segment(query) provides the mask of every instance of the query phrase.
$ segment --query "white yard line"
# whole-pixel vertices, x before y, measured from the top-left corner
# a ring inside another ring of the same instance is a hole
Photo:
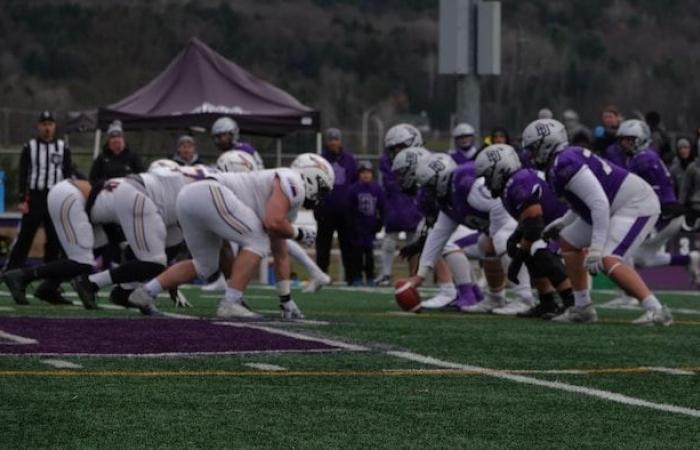
[[[465,370],[500,379],[512,381],[518,383],[539,386],[588,396],[632,406],[636,406],[700,418],[700,410],[668,404],[652,402],[608,391],[553,381],[542,380],[534,378],[481,367],[445,361],[410,352],[396,351],[388,351],[387,354],[402,359],[443,368]]]
[[[20,336],[5,332],[0,329],[0,340],[5,339],[3,340],[8,340],[16,344],[24,345],[33,344],[37,344],[38,342],[37,340]]]
[[[679,369],[670,368],[664,367],[643,367],[650,371],[668,374],[675,375],[695,375],[695,372]]]
[[[47,359],[45,360],[41,360],[40,362],[48,365],[58,369],[80,369],[83,367],[79,364],[73,363],[68,361],[56,359]]]
[[[263,371],[285,371],[288,369],[286,368],[278,365],[262,363],[245,363],[244,366]]]
[[[5,312],[10,312],[15,311],[15,308],[10,306],[0,306],[0,311]]]
[[[365,347],[336,340],[322,338],[280,329],[276,328],[271,328],[267,326],[249,323],[223,322],[211,322],[217,325],[229,326],[241,328],[250,328],[297,339],[321,343],[327,345],[341,348],[352,351],[368,351],[369,349]]]

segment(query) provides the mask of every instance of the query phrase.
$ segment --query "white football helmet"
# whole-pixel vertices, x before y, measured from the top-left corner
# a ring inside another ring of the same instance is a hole
[[[463,136],[471,136],[475,135],[475,131],[474,127],[470,124],[465,122],[466,123],[460,123],[453,128],[452,133],[452,137],[455,138]]]
[[[295,158],[290,167],[299,173],[305,185],[305,199],[304,206],[308,209],[312,208],[322,200],[323,196],[332,190],[335,182],[335,176],[333,168],[328,161],[319,155],[312,153],[304,153]]]
[[[216,136],[222,134],[228,133],[232,134],[233,138],[233,142],[237,142],[239,138],[239,129],[238,124],[234,120],[229,117],[224,116],[216,120],[212,126],[211,131],[211,135]]]
[[[177,169],[181,166],[174,161],[170,159],[159,159],[154,161],[149,165],[148,172],[151,172],[157,169],[163,169],[161,168],[170,169]]]
[[[412,125],[405,123],[400,123],[389,129],[386,134],[384,140],[384,144],[385,150],[396,152],[404,148],[413,147],[422,147],[423,145],[422,135],[418,129]]]
[[[421,160],[430,157],[430,152],[424,148],[420,147],[410,147],[400,151],[393,159],[391,170],[396,176],[399,182],[401,189],[408,192],[413,190],[417,187],[416,172],[418,166]]]
[[[223,172],[249,172],[257,170],[257,164],[255,159],[253,156],[246,152],[238,150],[231,150],[221,154],[217,160],[216,167]]]
[[[494,144],[483,149],[477,156],[475,160],[475,169],[477,177],[484,177],[486,186],[491,192],[494,198],[499,197],[502,193],[508,178],[523,166],[515,150],[512,146],[505,144]]]
[[[617,138],[630,137],[634,138],[633,146],[631,150],[634,154],[635,153],[649,146],[651,142],[651,133],[647,124],[643,121],[636,119],[630,119],[622,122],[619,127],[616,134]]]
[[[447,194],[452,173],[457,166],[453,159],[448,154],[442,153],[436,153],[420,160],[416,173],[416,178],[418,185],[434,192],[439,197],[443,197]]]
[[[522,147],[529,151],[535,164],[539,168],[543,168],[547,166],[552,156],[557,152],[564,148],[568,143],[568,136],[565,126],[560,122],[554,119],[539,119],[530,123],[524,130],[522,134]]]

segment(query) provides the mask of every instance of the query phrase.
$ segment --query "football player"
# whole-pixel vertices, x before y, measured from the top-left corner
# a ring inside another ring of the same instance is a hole
[[[224,317],[260,318],[246,306],[243,300],[244,291],[257,270],[261,259],[271,250],[278,279],[277,287],[284,319],[303,317],[291,297],[291,287],[286,240],[291,238],[311,246],[315,239],[315,230],[292,225],[300,207],[313,208],[334,185],[334,173],[331,166],[320,156],[308,153],[300,155],[294,160],[290,169],[284,168],[244,173],[221,173],[187,186],[181,191],[177,199],[177,217],[182,228],[186,242],[193,259],[179,262],[131,294],[130,301],[143,306],[154,304],[157,295],[164,290],[174,288],[197,277],[208,280],[219,276],[219,250],[224,240],[239,243],[240,250],[232,265],[228,286],[217,310],[217,316]]]
[[[559,235],[568,274],[574,289],[575,305],[558,317],[558,321],[579,322],[595,321],[597,317],[588,289],[588,274],[604,273],[629,294],[641,301],[646,312],[632,323],[670,325],[673,321],[670,311],[660,303],[635,270],[624,260],[633,254],[653,228],[661,212],[658,200],[649,184],[637,176],[618,166],[609,163],[585,148],[569,146],[565,126],[554,119],[538,119],[527,126],[522,133],[523,147],[528,148],[538,169],[546,169],[547,179],[555,193],[566,200],[571,209],[562,217],[551,222],[544,230],[547,235]]]
[[[542,240],[542,232],[545,226],[564,215],[568,209],[551,190],[541,173],[531,169],[523,168],[520,158],[514,148],[505,144],[487,146],[478,155],[475,162],[477,176],[483,176],[487,187],[495,198],[501,198],[505,208],[520,224],[508,241],[508,254],[512,259],[508,269],[508,278],[516,284],[520,266],[524,263],[538,292],[540,303],[519,315],[523,317],[537,317],[550,318],[560,314],[567,308],[574,305],[573,291],[561,260],[555,253],[549,244]],[[557,306],[554,296],[555,291],[561,297],[564,310]]]

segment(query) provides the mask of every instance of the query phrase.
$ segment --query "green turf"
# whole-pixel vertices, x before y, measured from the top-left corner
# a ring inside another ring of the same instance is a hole
[[[326,289],[315,295],[294,294],[309,319],[330,322],[326,325],[293,326],[290,330],[365,345],[370,351],[314,354],[278,354],[164,359],[60,358],[83,365],[81,376],[49,376],[57,371],[34,357],[0,357],[0,372],[27,371],[26,375],[0,376],[0,433],[3,448],[67,447],[392,448],[456,447],[461,448],[696,448],[700,439],[700,419],[479,375],[438,372],[432,367],[386,355],[386,350],[405,350],[457,363],[507,370],[602,369],[601,373],[575,374],[529,374],[525,376],[614,392],[654,402],[700,410],[700,296],[662,295],[662,300],[674,308],[697,309],[697,313],[675,314],[677,325],[667,328],[633,326],[628,323],[640,312],[599,309],[600,324],[572,326],[532,320],[440,313],[398,315],[390,293]],[[142,319],[136,311],[86,311],[78,307],[56,307],[32,302],[32,306],[0,311],[4,315],[117,316]],[[255,288],[249,292],[249,304],[272,317],[277,305],[272,290]],[[176,312],[202,316],[214,315],[216,296],[200,297],[197,290],[186,291],[195,308]],[[611,372],[607,369],[633,369],[647,366],[691,369],[696,375],[673,375],[647,371]],[[286,367],[289,373],[265,374],[248,367],[246,363],[268,363]],[[7,296],[1,296],[0,307],[14,307]],[[166,298],[160,301],[163,310],[174,311]],[[597,303],[609,299],[610,295],[596,294]],[[145,376],[148,371],[160,371],[162,376]]]

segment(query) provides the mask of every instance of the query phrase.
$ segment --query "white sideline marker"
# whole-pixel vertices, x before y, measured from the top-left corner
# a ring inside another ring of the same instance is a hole
[[[16,344],[25,345],[34,344],[38,344],[37,340],[20,336],[5,332],[0,329],[0,340],[8,340]]]
[[[244,366],[263,371],[285,371],[288,370],[284,367],[278,365],[262,363],[245,363]]]
[[[638,406],[666,412],[670,412],[700,418],[700,410],[668,404],[652,402],[612,392],[554,381],[549,381],[481,367],[444,361],[410,352],[396,351],[388,351],[386,354],[399,358],[437,367],[469,371],[496,378],[503,379],[519,383],[546,387],[552,389],[575,393],[633,406]]]
[[[67,361],[63,360],[53,359],[47,359],[45,360],[41,360],[40,362],[48,365],[58,369],[81,369],[82,367],[81,365]]]

